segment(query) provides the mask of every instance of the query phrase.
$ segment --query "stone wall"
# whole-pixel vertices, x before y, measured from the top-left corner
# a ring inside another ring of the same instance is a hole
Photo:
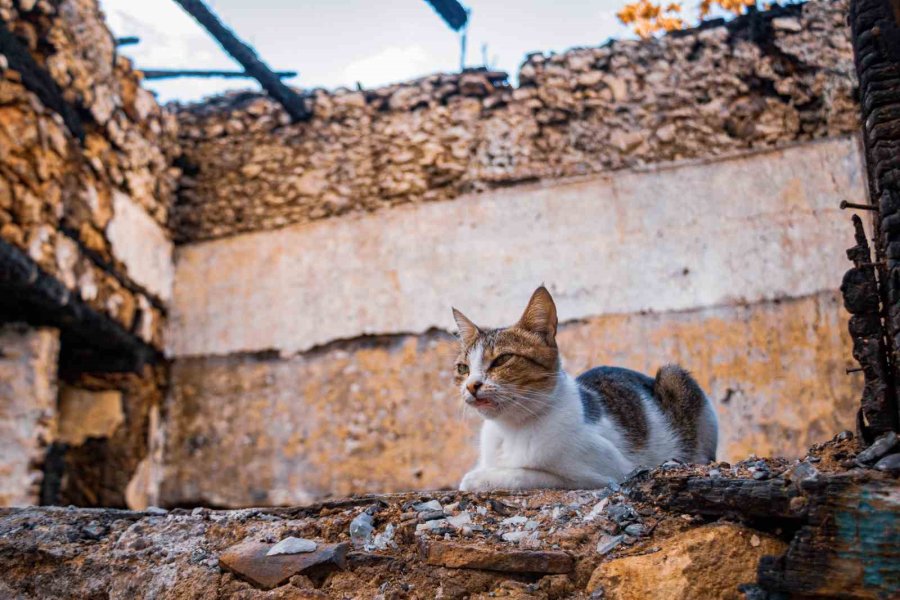
[[[40,498],[46,452],[56,437],[57,362],[59,349],[58,331],[50,329],[33,329],[22,324],[0,325],[0,506],[13,506],[37,504]]]
[[[795,5],[646,42],[628,41],[525,60],[514,89],[501,74],[480,71],[430,77],[377,90],[312,93],[313,120],[291,125],[278,104],[254,93],[233,94],[165,112],[140,85],[139,76],[116,52],[94,0],[0,1],[0,13],[33,63],[0,56],[0,251],[12,246],[103,317],[171,357],[172,370],[138,361],[134,373],[111,373],[115,352],[84,358],[90,332],[61,329],[59,427],[43,482],[45,501],[122,506],[287,504],[336,493],[452,486],[474,458],[475,423],[462,418],[448,372],[454,347],[449,306],[455,303],[482,324],[509,323],[537,283],[546,282],[560,303],[562,351],[572,372],[605,362],[652,372],[661,363],[678,360],[693,370],[716,404],[722,425],[721,457],[742,458],[749,453],[798,455],[810,442],[852,425],[858,376],[842,372],[850,359],[844,313],[835,295],[851,236],[837,203],[865,196],[856,131],[855,87],[842,0]],[[45,73],[59,97],[35,87],[32,69]]]
[[[179,110],[185,164],[189,165],[174,213],[174,235],[181,241],[208,239],[412,203],[451,199],[467,193],[524,182],[588,174],[661,162],[722,155],[856,132],[858,125],[853,62],[846,23],[845,0],[818,0],[646,42],[624,41],[552,55],[532,54],[520,69],[518,88],[505,84],[501,74],[438,75],[377,90],[314,92],[314,118],[308,123],[290,125],[284,111],[268,98],[249,93],[233,94]]]
[[[255,506],[295,504],[330,494],[454,487],[475,461],[477,421],[465,412],[451,381],[457,342],[448,334],[435,333],[342,344],[283,360],[270,356],[241,355],[176,360],[170,403],[163,484],[157,501],[164,505]],[[609,315],[563,325],[558,338],[567,368],[575,374],[598,364],[613,364],[653,373],[661,364],[678,361],[691,369],[714,402],[720,421],[719,459],[736,460],[754,453],[761,456],[799,456],[807,445],[853,425],[861,377],[843,373],[850,359],[846,320],[837,293],[825,292],[805,298],[664,314]]]
[[[895,467],[868,466],[874,446],[861,452],[849,431],[830,442],[813,446],[804,460],[760,459],[700,466],[671,465],[637,474],[613,489],[463,493],[453,490],[339,498],[302,506],[224,510],[201,507],[128,511],[45,507],[0,510],[0,596],[7,598],[239,598],[243,600],[333,599],[439,599],[598,600],[785,598],[895,598],[900,581],[896,557],[900,549],[900,522],[897,498],[900,488]]]
[[[166,226],[178,171],[171,166],[177,151],[174,118],[161,110],[150,93],[140,87],[140,79],[127,60],[115,53],[114,40],[105,26],[95,0],[65,0],[60,2],[0,0],[0,15],[37,67],[32,69],[4,56],[0,67],[0,239],[14,245],[91,306],[157,347],[162,346],[161,331],[165,305],[171,294],[171,240]],[[33,82],[40,73],[48,74],[60,95],[36,89]]]
[[[52,385],[24,369],[26,358],[15,340],[0,338],[0,353],[19,357],[20,368],[0,377],[3,439],[15,440],[18,450],[0,453],[16,462],[18,471],[0,475],[0,503],[13,502],[124,506],[127,487],[149,450],[151,415],[157,413],[167,373],[153,362],[161,357],[163,327],[173,285],[173,244],[168,225],[179,169],[172,167],[178,152],[175,118],[159,106],[128,61],[118,55],[96,0],[0,0],[0,237],[0,323],[26,319],[32,326],[53,325],[55,350],[42,355],[42,369],[53,369]],[[52,424],[52,434],[35,433],[38,413]],[[33,470],[25,477],[22,454],[32,453]],[[43,328],[31,334],[43,341]]]
[[[865,192],[857,141],[840,138],[730,158],[658,167],[470,195],[451,202],[421,204],[180,246],[169,349],[174,358],[172,395],[168,400],[161,503],[229,505],[290,504],[327,494],[452,487],[475,459],[477,422],[464,418],[451,373],[455,351],[451,304],[487,327],[508,324],[518,317],[531,291],[543,280],[555,295],[562,323],[559,343],[569,371],[576,374],[598,364],[615,364],[652,373],[663,363],[678,361],[693,371],[715,404],[721,423],[720,459],[733,460],[752,454],[797,456],[812,442],[852,426],[860,378],[843,371],[852,362],[845,315],[836,291],[845,267],[843,252],[853,239],[839,200]]]

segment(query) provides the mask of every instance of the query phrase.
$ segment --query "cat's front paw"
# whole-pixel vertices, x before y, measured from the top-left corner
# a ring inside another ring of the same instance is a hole
[[[459,486],[460,491],[470,492],[487,491],[494,489],[490,476],[490,471],[486,469],[475,469],[465,474]]]

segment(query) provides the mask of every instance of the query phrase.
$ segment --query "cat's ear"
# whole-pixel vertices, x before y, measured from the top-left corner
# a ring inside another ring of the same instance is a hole
[[[548,290],[542,285],[533,293],[523,314],[517,323],[518,327],[537,334],[541,336],[549,346],[556,347],[555,339],[558,323],[556,306]]]
[[[467,345],[477,337],[480,332],[479,328],[469,319],[458,310],[456,308],[452,308],[453,315],[459,330],[460,338],[461,342],[465,345]]]

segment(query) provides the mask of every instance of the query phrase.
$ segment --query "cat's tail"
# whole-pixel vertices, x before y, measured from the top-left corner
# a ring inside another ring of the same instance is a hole
[[[699,385],[689,372],[678,365],[671,364],[661,367],[657,372],[653,388],[653,393],[662,410],[668,415],[670,422],[682,441],[687,460],[700,463],[707,463],[715,460],[718,434],[718,424],[714,409]]]

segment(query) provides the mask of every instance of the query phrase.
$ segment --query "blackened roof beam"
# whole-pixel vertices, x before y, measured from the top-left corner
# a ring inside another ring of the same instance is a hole
[[[91,307],[54,277],[42,270],[30,257],[17,247],[0,238],[0,322],[22,321],[37,326],[51,326],[60,329],[66,350],[78,357],[79,362],[92,365],[91,370],[140,372],[144,365],[162,361],[162,354],[119,323]]]
[[[458,31],[466,25],[468,20],[468,10],[455,0],[426,0],[452,30]]]
[[[271,70],[256,54],[250,46],[241,40],[200,0],[174,0],[213,36],[226,52],[242,65],[247,73],[257,80],[269,95],[283,106],[293,121],[306,121],[311,117],[311,113],[302,97],[283,83],[278,75]]]
[[[253,78],[253,75],[246,72],[240,71],[206,70],[172,69],[141,69],[145,80],[151,80],[168,79],[186,77],[209,78]],[[274,74],[280,78],[289,78],[298,76],[296,71],[281,71]]]

